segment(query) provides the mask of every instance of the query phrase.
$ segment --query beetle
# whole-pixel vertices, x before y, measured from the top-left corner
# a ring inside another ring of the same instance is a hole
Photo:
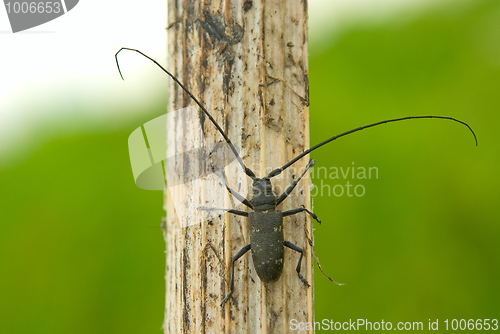
[[[284,263],[284,248],[287,247],[300,253],[296,269],[299,278],[308,288],[310,285],[300,272],[301,263],[304,255],[304,250],[291,242],[284,240],[283,227],[283,217],[290,216],[304,211],[319,223],[322,223],[313,212],[303,207],[285,211],[277,210],[278,205],[286,199],[310,168],[315,164],[315,160],[311,159],[303,172],[279,197],[274,194],[271,182],[272,178],[280,174],[293,164],[311,152],[341,137],[369,128],[388,123],[414,119],[442,119],[457,122],[465,126],[472,132],[477,147],[477,136],[467,123],[451,117],[430,115],[422,116],[411,116],[386,120],[356,128],[334,136],[304,151],[281,167],[274,169],[266,177],[258,178],[251,169],[246,166],[234,145],[208,111],[198,100],[178,79],[155,60],[137,49],[123,47],[114,55],[121,78],[123,78],[118,61],[118,54],[123,50],[127,50],[137,52],[157,65],[179,85],[200,108],[213,124],[229,146],[246,175],[252,179],[253,197],[249,200],[231,188],[224,182],[226,189],[239,201],[249,208],[250,212],[232,209],[207,207],[201,206],[199,210],[220,210],[248,218],[250,227],[250,243],[242,248],[233,258],[231,262],[231,273],[230,290],[221,303],[221,308],[233,294],[234,286],[234,265],[236,261],[249,251],[252,250],[252,258],[257,274],[262,282],[273,282],[280,278]],[[219,172],[215,171],[219,175],[224,179]]]

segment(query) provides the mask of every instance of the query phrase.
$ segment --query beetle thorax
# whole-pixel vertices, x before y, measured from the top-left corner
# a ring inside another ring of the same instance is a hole
[[[253,198],[249,201],[252,203],[254,211],[259,211],[274,210],[276,207],[277,198],[274,194],[272,190],[272,185],[270,179],[266,178],[259,179],[258,177],[253,180]]]

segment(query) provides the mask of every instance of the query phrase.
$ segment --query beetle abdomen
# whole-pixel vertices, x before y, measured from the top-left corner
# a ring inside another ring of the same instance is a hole
[[[279,279],[283,268],[284,252],[283,219],[282,212],[278,210],[266,212],[249,212],[248,218],[250,225],[250,237],[252,256],[255,268],[260,279],[265,282],[275,281]]]

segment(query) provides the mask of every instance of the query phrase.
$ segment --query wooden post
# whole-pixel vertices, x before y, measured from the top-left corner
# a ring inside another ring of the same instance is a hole
[[[168,67],[207,108],[236,146],[241,148],[243,160],[260,177],[281,166],[309,147],[307,13],[307,1],[257,0],[228,0],[222,1],[168,0]],[[223,198],[227,209],[239,203],[222,187],[216,191],[194,188],[184,193],[167,190],[165,200],[167,215],[164,230],[166,245],[166,304],[164,333],[289,333],[292,320],[298,322],[313,322],[313,261],[307,235],[312,236],[311,222],[308,215],[302,213],[284,218],[284,238],[307,251],[300,270],[312,286],[307,289],[294,271],[300,254],[286,248],[284,268],[281,278],[275,283],[263,284],[257,275],[249,252],[236,262],[234,295],[223,308],[219,305],[229,289],[231,258],[244,246],[250,242],[247,218],[221,212],[220,218],[184,227],[185,222],[179,222],[173,199],[176,195],[189,200],[203,193]],[[181,117],[174,117],[167,127],[168,157],[188,146],[203,147],[197,131]],[[282,211],[303,206],[310,208],[309,176],[305,176],[295,191],[278,207]],[[275,193],[281,193],[303,170],[310,158],[306,157],[272,180]],[[168,111],[178,110],[195,103],[170,79]],[[224,139],[209,120],[200,113],[197,121],[207,141],[220,142]],[[246,177],[237,164],[226,176],[229,186],[249,194],[250,180],[244,185],[239,180]],[[173,164],[179,176],[199,167],[179,161]],[[309,330],[296,333],[313,333]]]

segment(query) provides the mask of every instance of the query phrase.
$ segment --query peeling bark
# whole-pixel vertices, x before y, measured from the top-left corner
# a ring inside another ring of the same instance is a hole
[[[307,15],[307,2],[272,0],[180,1],[168,0],[168,68],[202,102],[235,145],[241,148],[243,161],[259,176],[264,176],[273,169],[281,166],[309,147]],[[194,193],[165,193],[166,220],[164,226],[166,246],[166,304],[164,333],[288,333],[291,318],[301,322],[313,322],[313,261],[305,230],[312,234],[310,218],[304,213],[284,218],[284,238],[307,251],[300,270],[312,286],[307,289],[297,276],[295,269],[300,254],[286,248],[283,272],[278,282],[263,284],[257,275],[249,252],[235,263],[235,287],[233,295],[223,309],[219,305],[229,289],[231,259],[241,248],[250,243],[247,218],[222,212],[219,218],[186,227],[176,217],[172,196],[217,196],[224,198],[225,208],[233,208],[237,201],[221,186],[215,193],[212,189],[194,189]],[[203,137],[214,144],[224,139],[200,110],[198,121],[204,136],[193,136],[194,129],[184,118],[178,117],[167,125],[167,145],[170,157],[185,146],[188,138],[191,143]],[[305,176],[298,188],[277,208],[283,211],[304,206],[310,208],[309,177]],[[308,158],[304,158],[280,175],[272,179],[276,193],[281,192],[298,176],[308,162]],[[180,109],[195,103],[175,83],[169,81],[169,111]],[[240,177],[247,177],[237,164],[227,175],[228,186],[238,189]],[[201,167],[181,161],[174,164],[180,175]]]

